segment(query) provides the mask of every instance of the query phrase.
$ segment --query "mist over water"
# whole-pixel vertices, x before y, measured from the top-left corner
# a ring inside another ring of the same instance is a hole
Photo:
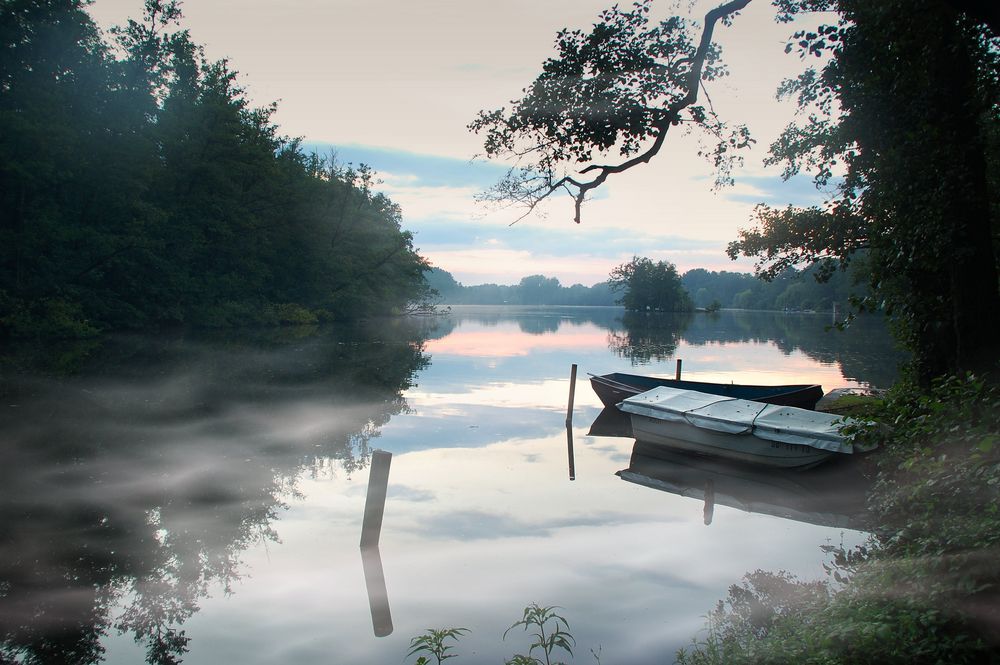
[[[716,502],[710,526],[705,526],[705,501],[625,481],[615,474],[633,461],[633,440],[587,435],[601,405],[586,383],[586,372],[634,371],[672,376],[676,357],[684,358],[685,379],[758,383],[821,383],[825,388],[887,386],[897,359],[884,331],[868,320],[869,329],[829,333],[825,316],[724,312],[716,317],[628,317],[616,308],[458,309],[446,316],[346,330],[290,330],[254,334],[116,338],[79,347],[8,349],[2,359],[0,595],[0,654],[15,662],[166,662],[180,656],[187,662],[400,662],[411,638],[432,625],[471,628],[456,650],[471,661],[500,662],[527,646],[500,636],[529,602],[562,606],[579,644],[578,663],[592,646],[609,662],[665,662],[700,629],[704,613],[749,569],[783,569],[813,577],[822,576],[820,545],[862,539],[860,531],[751,511],[747,504]],[[394,632],[375,638],[359,542],[371,449],[393,453],[379,552]],[[569,366],[580,365],[573,429],[577,480],[568,481],[565,420]]]

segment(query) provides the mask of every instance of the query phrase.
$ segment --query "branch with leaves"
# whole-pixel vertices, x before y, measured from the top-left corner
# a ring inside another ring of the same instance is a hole
[[[856,252],[869,247],[868,232],[864,220],[843,206],[828,211],[817,207],[803,208],[787,207],[780,210],[759,204],[753,214],[758,224],[754,228],[738,230],[739,239],[728,244],[727,255],[735,261],[740,255],[757,258],[755,273],[763,279],[770,281],[786,270],[801,265],[819,265],[818,279],[825,282],[836,269],[845,269]]]
[[[712,40],[717,23],[728,24],[751,0],[731,0],[706,13],[698,40],[692,35],[695,24],[675,15],[653,25],[649,17],[651,0],[639,0],[629,12],[616,6],[603,12],[591,32],[562,30],[556,37],[557,56],[546,61],[539,76],[509,108],[481,112],[468,129],[484,136],[485,156],[514,162],[505,177],[481,197],[482,201],[516,205],[527,209],[518,221],[534,212],[541,202],[562,191],[574,200],[574,222],[581,221],[581,208],[589,193],[604,184],[609,177],[650,161],[661,150],[671,127],[682,125],[703,130],[715,141],[714,147],[703,151],[717,168],[717,185],[730,184],[732,166],[739,163],[739,151],[753,142],[745,125],[729,128],[710,107],[697,104],[702,84],[727,75],[719,47]],[[602,164],[596,160],[615,151],[621,160]]]

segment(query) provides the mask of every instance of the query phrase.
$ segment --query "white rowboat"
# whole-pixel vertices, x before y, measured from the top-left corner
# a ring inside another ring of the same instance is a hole
[[[710,394],[667,387],[660,387],[624,400],[618,405],[620,410],[630,415],[633,435],[636,439],[687,451],[773,467],[808,467],[819,463],[836,454],[853,454],[854,448],[839,431],[850,420],[841,416],[792,407],[722,397]]]

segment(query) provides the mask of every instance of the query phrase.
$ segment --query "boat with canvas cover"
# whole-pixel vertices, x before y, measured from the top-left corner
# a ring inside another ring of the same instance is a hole
[[[630,415],[633,437],[639,440],[663,445],[676,449],[773,467],[806,467],[815,465],[835,455],[849,455],[854,453],[854,448],[839,431],[850,419],[841,416],[797,408],[668,387],[660,387],[623,400],[617,407]]]

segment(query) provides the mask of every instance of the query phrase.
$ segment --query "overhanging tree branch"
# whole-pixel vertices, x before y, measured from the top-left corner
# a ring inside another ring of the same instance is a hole
[[[604,184],[609,177],[648,162],[662,150],[669,128],[689,119],[723,140],[723,126],[713,112],[696,106],[702,81],[724,74],[717,47],[712,42],[715,26],[747,6],[751,0],[731,0],[707,12],[697,47],[688,36],[684,20],[673,17],[650,29],[648,23],[649,0],[643,0],[630,12],[622,12],[616,7],[603,13],[592,33],[561,31],[556,43],[561,56],[545,62],[543,72],[510,111],[481,112],[469,129],[486,133],[485,147],[488,157],[514,158],[517,164],[483,199],[525,206],[526,210],[514,223],[533,213],[539,204],[561,190],[568,192],[574,201],[574,222],[581,222],[581,209],[589,193]],[[616,147],[626,159],[618,163],[590,164],[574,173],[555,177],[556,167],[590,162],[592,154]],[[743,127],[727,142],[736,150],[750,144],[750,138]],[[715,151],[716,163],[735,158],[735,150],[722,157],[727,148]],[[534,164],[523,164],[528,157],[536,158]],[[530,147],[521,149],[520,141],[527,141]]]

